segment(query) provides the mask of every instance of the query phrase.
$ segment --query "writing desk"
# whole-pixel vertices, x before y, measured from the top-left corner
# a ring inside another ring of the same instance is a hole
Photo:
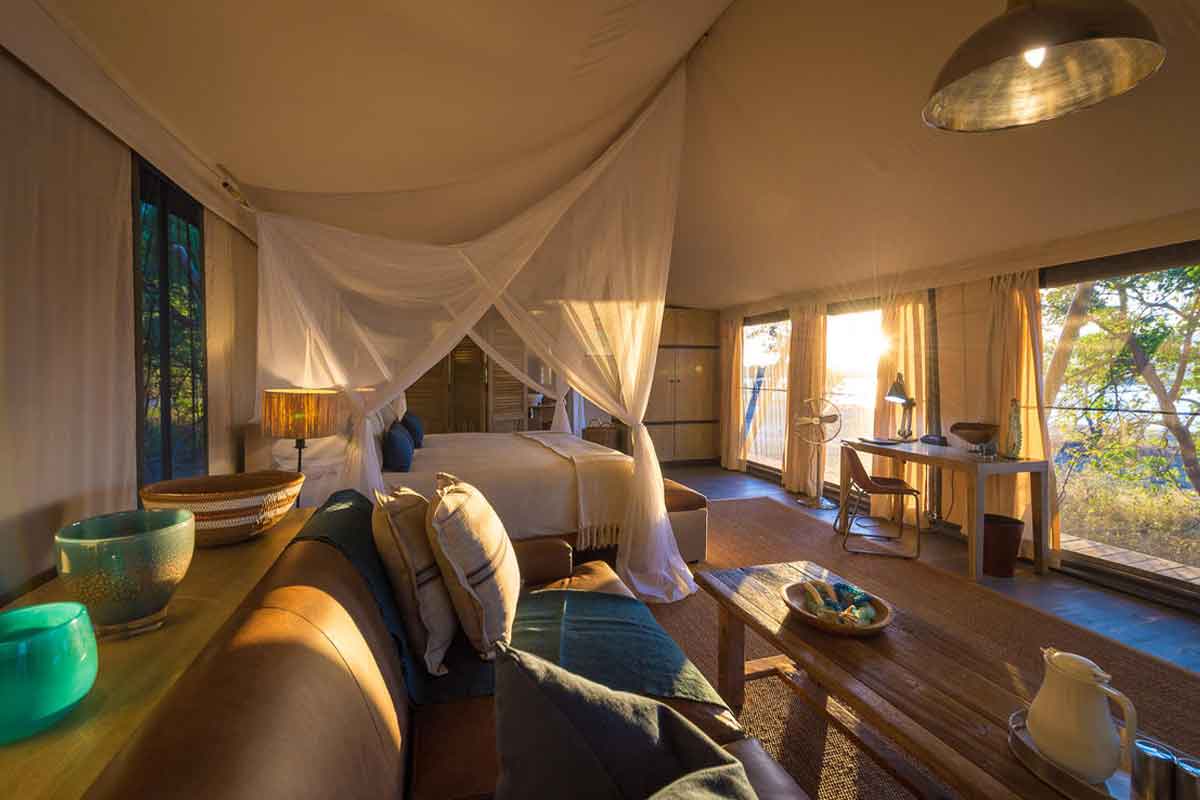
[[[1045,460],[996,458],[991,460],[957,448],[927,444],[917,441],[886,445],[844,439],[841,444],[862,453],[891,458],[902,464],[912,462],[955,471],[964,475],[967,482],[966,534],[968,545],[968,578],[977,580],[982,571],[983,547],[983,522],[986,504],[986,479],[993,475],[1029,474],[1030,483],[1035,569],[1040,574],[1047,572],[1049,557],[1049,463]],[[840,481],[840,510],[834,526],[839,533],[846,534],[847,511],[850,488],[850,474],[848,461],[842,458]]]

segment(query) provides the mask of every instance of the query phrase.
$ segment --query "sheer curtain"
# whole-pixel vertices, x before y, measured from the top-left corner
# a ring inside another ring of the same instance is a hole
[[[1001,427],[995,440],[1001,449],[1009,439],[1010,405],[1015,398],[1019,407],[1023,434],[1020,455],[1025,458],[1046,458],[1051,451],[1043,396],[1041,314],[1036,271],[999,276],[938,291],[939,341],[943,354],[940,364],[944,428],[957,421],[993,422]],[[1032,541],[1031,514],[1028,478],[1023,475],[990,477],[986,488],[987,510],[1025,520],[1025,541]],[[944,486],[946,517],[950,522],[965,523],[966,493],[962,480]],[[1051,547],[1058,547],[1059,526],[1051,482]],[[1053,483],[1053,469],[1048,476]]]
[[[679,555],[665,509],[661,473],[651,440],[642,422],[654,369],[674,230],[686,86],[680,69],[615,143],[583,173],[509,222],[470,243],[442,246],[393,241],[275,214],[259,214],[260,277],[259,386],[337,386],[343,388],[351,410],[339,483],[365,491],[383,487],[375,413],[409,386],[468,333],[498,351],[495,326],[479,325],[492,307],[521,342],[557,376],[551,396],[572,387],[631,428],[634,468],[618,555],[618,572],[645,600],[674,601],[696,590],[689,571]]]
[[[255,383],[257,287],[257,247],[238,230],[206,208],[204,214],[204,239],[207,366],[208,461],[210,474],[232,473],[242,469],[240,446],[242,427],[253,419],[255,408]]]
[[[826,352],[826,310],[824,305],[810,304],[794,304],[789,310],[791,325],[788,388],[788,443],[784,454],[783,483],[786,489],[814,498],[822,496],[824,485],[825,446],[808,441],[794,421],[799,417],[809,417],[819,412],[821,399],[825,394]],[[810,403],[809,399],[815,399],[817,404]]]
[[[727,470],[746,471],[746,438],[741,397],[742,367],[742,318],[727,318],[723,315],[720,324],[720,374],[720,450],[721,466]]]
[[[925,433],[924,416],[927,400],[927,355],[928,293],[923,291],[885,297],[881,304],[881,329],[888,346],[878,360],[874,434],[878,437],[897,437],[904,405],[888,402],[884,397],[900,373],[903,377],[906,394],[917,403],[913,412],[912,435],[917,438]],[[874,457],[872,473],[879,476],[902,478],[923,493],[928,469],[923,465],[906,461],[902,468],[893,458]],[[886,516],[894,514],[892,498],[872,497],[871,515]],[[916,514],[912,502],[906,505],[905,521],[916,523]]]
[[[0,599],[27,590],[32,579],[54,568],[53,534],[59,527],[84,517],[137,506],[137,384],[131,208],[131,159],[129,149],[10,56],[0,50],[0,108],[7,109],[0,131],[0,375],[0,567]]]

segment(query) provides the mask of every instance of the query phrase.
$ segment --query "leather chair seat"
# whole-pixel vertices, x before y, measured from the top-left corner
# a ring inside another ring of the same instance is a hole
[[[871,480],[880,486],[899,493],[905,493],[918,494],[917,490],[915,489],[903,479],[898,478],[872,475]]]

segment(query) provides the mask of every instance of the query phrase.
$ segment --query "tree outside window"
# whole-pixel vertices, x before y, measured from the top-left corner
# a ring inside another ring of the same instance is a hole
[[[1045,349],[1045,398],[1049,409],[1063,533],[1200,568],[1200,464],[1196,440],[1200,432],[1200,358],[1197,353],[1200,324],[1200,266],[1190,266],[1042,290],[1042,306]],[[1190,577],[1192,571],[1179,569],[1180,577]]]

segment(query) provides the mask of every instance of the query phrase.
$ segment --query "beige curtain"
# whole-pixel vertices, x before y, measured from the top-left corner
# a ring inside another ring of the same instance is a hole
[[[722,318],[720,326],[720,417],[721,445],[720,449],[721,465],[727,470],[746,471],[746,438],[744,428],[741,385],[742,377],[742,318]]]
[[[826,354],[826,310],[824,305],[796,304],[789,309],[791,325],[788,384],[788,442],[785,450],[783,472],[783,484],[786,489],[814,498],[821,496],[824,484],[825,452],[824,445],[810,443],[795,426],[796,417],[807,417],[819,412],[819,401],[825,394]]]
[[[53,535],[59,527],[86,516],[133,507],[136,502],[136,411],[130,156],[128,149],[5,52],[0,51],[0,109],[4,109],[0,133],[0,454],[0,599],[26,589],[37,576],[53,568]]]
[[[958,421],[994,422],[1001,427],[996,440],[1002,451],[1010,439],[1009,420],[1012,401],[1016,399],[1023,432],[1020,456],[1026,458],[1047,458],[1050,448],[1041,374],[1042,356],[1040,301],[1036,271],[994,277],[937,292],[943,429]],[[1032,539],[1029,481],[1026,475],[990,477],[986,490],[988,511],[1026,520],[1025,541]],[[943,479],[943,513],[949,521],[962,525],[965,521],[966,483],[946,473]],[[1051,547],[1059,547],[1057,510],[1051,509]],[[1051,501],[1055,497],[1051,470]],[[951,437],[952,444],[964,445]]]
[[[912,435],[917,438],[925,433],[924,414],[926,409],[928,380],[926,358],[928,350],[927,329],[929,318],[928,293],[924,291],[885,297],[881,304],[881,328],[888,346],[878,361],[874,435],[883,438],[898,436],[903,410],[902,405],[886,401],[884,397],[899,373],[903,376],[906,393],[917,402],[913,412]],[[872,474],[887,477],[900,477],[922,492],[924,501],[927,470],[923,465],[907,462],[902,467],[892,458],[874,457]],[[891,516],[898,505],[887,497],[872,498],[871,513],[876,516]],[[905,520],[910,523],[916,523],[914,503],[907,502]]]
[[[204,231],[208,396],[208,465],[210,474],[223,474],[245,470],[242,454],[242,427],[254,418],[255,405],[257,322],[257,247],[239,231],[217,215],[205,208]]]

